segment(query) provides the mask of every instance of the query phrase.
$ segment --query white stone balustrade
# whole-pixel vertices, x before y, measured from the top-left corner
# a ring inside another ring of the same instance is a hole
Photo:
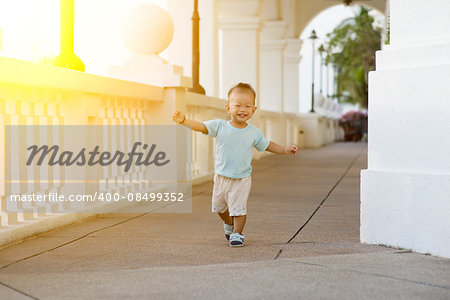
[[[6,125],[134,125],[157,124],[171,124],[169,112],[162,113],[167,110],[164,106],[171,89],[165,90],[163,88],[97,76],[53,66],[36,64],[13,59],[0,57],[0,119],[2,144],[8,147],[18,139],[7,140],[4,134]],[[0,190],[1,198],[0,213],[2,229],[0,229],[0,244],[10,243],[9,237],[5,237],[2,232],[7,231],[14,225],[23,227],[23,232],[15,235],[14,239],[21,238],[34,232],[34,226],[38,231],[40,226],[35,226],[32,220],[47,220],[47,216],[56,210],[50,207],[19,213],[5,211],[5,167],[4,163],[5,153],[2,147],[0,151],[1,164],[1,175]],[[110,169],[110,174],[104,174],[110,188],[124,186],[130,191],[137,187],[126,186],[120,183],[128,180],[127,175],[117,173]],[[17,192],[26,193],[37,191],[50,192],[59,186],[42,184],[34,187],[28,186]],[[45,168],[37,168],[34,174],[22,174],[20,179],[27,180],[35,178]],[[77,220],[77,214],[71,214],[65,217],[65,222],[60,219],[54,223],[59,225]],[[135,169],[133,176],[139,178],[142,169]]]
[[[299,114],[300,120],[299,122],[303,137],[301,139],[306,147],[319,147],[323,145],[337,141],[343,140],[343,131],[338,124],[342,113],[342,108],[339,104],[319,93],[315,94],[315,113],[303,113]]]

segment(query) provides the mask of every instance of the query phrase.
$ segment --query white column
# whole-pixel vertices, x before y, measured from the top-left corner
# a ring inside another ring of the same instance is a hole
[[[303,42],[299,39],[287,39],[286,48],[285,46],[284,53],[284,100],[283,111],[289,113],[299,113],[299,64],[301,60],[300,50]]]
[[[260,109],[270,111],[279,112],[283,112],[284,72],[283,52],[286,42],[283,38],[287,28],[287,24],[283,21],[269,21],[265,23],[261,33],[260,52],[260,93],[259,97],[260,101],[259,105]]]
[[[219,94],[220,98],[227,98],[227,91],[234,85],[239,82],[246,82],[251,84],[259,96],[259,44],[261,21],[259,16],[263,3],[261,0],[243,0],[239,1],[220,0],[219,17],[219,61]],[[257,97],[257,106],[259,102],[259,97]]]
[[[281,0],[280,5],[281,3],[281,17],[283,21],[285,21],[288,25],[286,36],[289,37],[294,37],[295,35],[295,28],[294,30],[295,24],[295,10],[296,12],[295,5],[295,0]]]
[[[391,25],[390,44],[377,54],[377,70],[369,75],[369,140],[368,169],[362,172],[361,203],[361,242],[392,245],[450,258],[450,197],[450,117],[450,19],[450,2],[446,0],[411,0],[407,2],[399,0],[390,0]]]

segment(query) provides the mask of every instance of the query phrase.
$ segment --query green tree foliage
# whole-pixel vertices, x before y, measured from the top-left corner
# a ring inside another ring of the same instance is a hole
[[[382,29],[374,25],[374,18],[369,15],[370,10],[363,7],[360,5],[353,18],[346,19],[331,32],[327,36],[327,41],[325,46],[327,54],[325,64],[332,63],[339,71],[337,76],[338,92],[337,96],[339,100],[352,103],[360,103],[362,107],[367,107],[368,103],[368,72],[375,69],[375,52],[380,49]]]

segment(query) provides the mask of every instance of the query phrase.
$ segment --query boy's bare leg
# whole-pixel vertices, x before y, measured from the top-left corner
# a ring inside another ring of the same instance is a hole
[[[242,232],[244,228],[246,221],[246,215],[242,215],[244,216],[235,216],[233,217],[234,227],[233,233],[238,233],[242,234]]]
[[[219,216],[223,221],[225,223],[228,225],[232,225],[233,224],[233,220],[231,216],[229,216],[229,213],[227,209],[224,213],[218,213]]]

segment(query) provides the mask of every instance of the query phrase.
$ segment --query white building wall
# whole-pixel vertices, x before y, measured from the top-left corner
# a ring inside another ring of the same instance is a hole
[[[390,0],[391,44],[377,53],[377,70],[369,75],[369,140],[368,169],[362,171],[361,194],[361,242],[396,246],[450,258],[450,136],[448,132],[450,125],[450,17],[450,2],[446,0],[438,0],[431,2],[424,0],[411,0],[406,3],[400,0]]]

